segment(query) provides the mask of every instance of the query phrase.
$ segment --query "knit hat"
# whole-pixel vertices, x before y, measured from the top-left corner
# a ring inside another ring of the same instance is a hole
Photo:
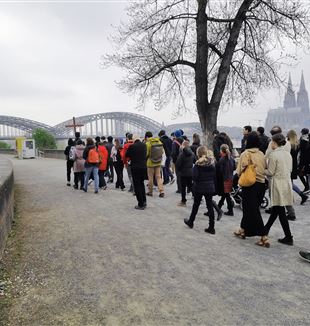
[[[174,136],[177,138],[181,137],[182,135],[182,131],[181,130],[177,130],[174,132]]]

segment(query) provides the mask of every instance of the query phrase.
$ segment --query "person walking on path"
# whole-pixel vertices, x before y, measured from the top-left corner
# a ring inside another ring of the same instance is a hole
[[[161,177],[161,163],[164,151],[162,142],[160,141],[158,137],[153,137],[153,134],[148,130],[145,135],[147,151],[147,163],[148,185],[148,189],[147,196],[153,196],[153,191],[154,177],[155,177],[159,191],[160,192],[159,197],[164,197],[164,192],[163,181]]]
[[[197,150],[201,145],[201,142],[199,134],[195,133],[193,135],[193,141],[191,146],[190,147],[190,148],[194,154],[195,158],[196,161],[198,159],[196,154]]]
[[[279,217],[280,222],[285,235],[285,237],[277,241],[283,244],[293,245],[293,237],[291,233],[288,220],[285,214],[285,206],[291,206],[293,203],[293,195],[291,178],[292,164],[292,156],[283,148],[286,143],[285,137],[281,134],[277,134],[272,137],[272,145],[273,152],[270,153],[266,171],[266,175],[271,176],[271,182],[270,186],[271,194],[271,205],[272,207],[271,214],[268,221],[265,226],[265,233],[268,234],[275,220]]]
[[[193,170],[193,183],[194,205],[193,203],[191,214],[189,218],[185,218],[184,222],[189,228],[193,228],[195,219],[199,209],[201,202],[203,196],[206,201],[207,206],[209,215],[209,227],[204,231],[211,234],[215,234],[215,222],[212,198],[215,193],[215,177],[216,179],[215,160],[212,151],[208,150],[205,146],[202,146],[197,149],[197,153],[198,159],[195,164]]]
[[[234,205],[230,193],[232,192],[233,178],[233,172],[235,169],[235,161],[230,152],[228,144],[223,144],[220,148],[221,153],[221,157],[217,164],[217,178],[218,194],[222,197],[218,203],[219,210],[223,205],[226,199],[228,210],[223,214],[230,216],[234,216],[233,209]]]
[[[126,142],[124,145],[123,162],[125,167],[127,171],[128,177],[131,185],[130,186],[129,192],[133,192],[134,194],[134,188],[132,174],[131,168],[131,164],[129,159],[126,155],[126,153],[129,147],[133,145],[133,136],[131,133],[127,133],[126,136]]]
[[[111,157],[113,160],[113,165],[117,176],[116,185],[116,189],[120,188],[122,191],[126,188],[125,187],[123,179],[123,174],[124,164],[123,160],[124,156],[124,152],[123,147],[121,143],[121,139],[116,138],[114,141],[114,145],[112,148],[111,153]]]
[[[87,138],[86,142],[86,146],[84,151],[83,153],[83,157],[85,160],[85,172],[84,189],[83,187],[84,192],[87,192],[88,186],[88,182],[91,174],[93,174],[95,187],[95,193],[98,193],[99,189],[99,175],[98,175],[100,159],[99,158],[99,154],[97,149],[92,138]]]
[[[160,137],[160,141],[162,142],[165,153],[166,158],[164,163],[163,172],[163,184],[165,185],[169,183],[169,182],[173,183],[174,181],[174,177],[172,173],[170,168],[171,162],[172,146],[172,142],[171,138],[167,136],[165,130],[161,130],[158,135]]]
[[[259,151],[260,143],[258,136],[256,132],[252,132],[247,135],[245,150],[241,155],[237,167],[237,173],[239,177],[251,163],[255,166],[256,174],[256,181],[252,186],[242,187],[242,192],[243,214],[239,229],[233,234],[243,239],[254,236],[260,236],[261,240],[257,244],[261,246],[269,247],[270,245],[264,226],[263,220],[260,211],[260,205],[263,199],[265,191],[265,157],[263,153]]]
[[[64,151],[64,152],[66,159],[66,168],[67,182],[67,186],[71,186],[71,172],[73,168],[74,161],[73,157],[70,157],[74,151],[74,148],[75,144],[72,138],[69,138],[68,141],[67,145]]]
[[[114,181],[114,173],[113,160],[111,156],[111,151],[114,145],[113,144],[113,138],[112,136],[108,136],[107,138],[107,142],[105,144],[106,148],[108,151],[108,155],[109,159],[108,162],[108,166],[106,174],[107,175],[109,179],[108,180],[109,183],[113,183]]]
[[[104,190],[108,189],[107,188],[106,182],[105,179],[105,174],[107,170],[108,166],[108,161],[109,157],[108,155],[108,151],[105,146],[103,142],[100,141],[97,145],[97,147],[100,159],[99,170],[98,172],[99,176],[99,188],[101,188]]]
[[[309,193],[309,176],[308,176],[310,172],[309,169],[309,162],[310,148],[309,129],[304,127],[301,131],[300,146],[300,157],[298,169],[299,171],[299,177],[304,186],[304,190],[302,191],[306,194]]]
[[[241,153],[243,153],[245,151],[246,147],[246,141],[249,134],[250,133],[252,132],[252,127],[248,125],[247,125],[243,127],[243,137],[241,141]]]
[[[291,176],[293,191],[295,191],[301,198],[301,203],[299,204],[303,205],[307,200],[308,196],[303,193],[298,187],[298,186],[294,184],[294,180],[296,180],[298,175],[298,157],[299,149],[298,138],[297,134],[295,130],[289,130],[287,134],[287,139],[290,143],[291,145],[291,149],[290,153],[292,158],[292,171]]]
[[[74,174],[74,188],[77,189],[79,188],[79,182],[80,184],[80,190],[82,190],[84,186],[85,170],[85,159],[83,158],[83,154],[85,147],[82,140],[78,140],[75,147],[74,160],[73,168]]]
[[[190,143],[187,141],[183,141],[183,142],[180,148],[180,152],[178,158],[176,162],[176,167],[179,171],[181,180],[181,202],[179,202],[178,206],[186,206],[186,189],[188,193],[192,192],[193,165],[195,160],[195,156],[190,147]]]
[[[131,164],[131,169],[135,193],[138,203],[134,208],[140,210],[145,210],[147,204],[145,188],[144,181],[147,177],[147,166],[146,164],[147,160],[146,155],[147,157],[147,148],[145,143],[141,142],[139,136],[133,136],[133,144],[127,150],[125,156],[130,160]]]
[[[178,156],[179,155],[180,147],[185,138],[182,137],[182,133],[181,130],[177,130],[174,132],[174,136],[172,146],[172,154],[171,152],[172,159],[174,166],[175,166]],[[175,171],[177,184],[177,193],[181,193],[181,180],[179,172],[177,168],[175,167]]]

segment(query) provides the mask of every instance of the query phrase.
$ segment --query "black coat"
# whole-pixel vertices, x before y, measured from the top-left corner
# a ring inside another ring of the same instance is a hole
[[[218,161],[219,161],[221,157],[220,150],[221,145],[225,144],[229,147],[231,154],[233,150],[233,145],[231,141],[228,137],[223,136],[223,135],[220,134],[216,136],[215,137],[212,145],[215,159]]]
[[[141,142],[140,140],[136,140],[127,150],[125,155],[130,158],[131,164],[131,168],[134,169],[146,169],[146,165],[147,159],[146,157],[147,153],[147,149],[146,144]]]
[[[308,159],[309,154],[309,150],[310,146],[309,141],[304,139],[300,139],[300,144],[299,146],[300,150],[300,154],[299,167],[300,169],[305,168],[308,163],[309,165],[309,157]]]
[[[195,158],[194,154],[190,148],[185,148],[181,151],[180,152],[176,162],[176,167],[180,173],[181,176],[188,177],[192,177],[193,175],[193,166],[195,159]]]
[[[196,153],[199,146],[200,148],[201,144],[199,143],[193,143],[190,147],[195,156],[196,160],[197,158],[197,154]]]
[[[214,195],[216,192],[216,170],[214,165],[206,165],[202,166],[196,164],[193,169],[193,192],[195,193],[206,194],[210,194]]]
[[[160,137],[160,141],[162,142],[166,157],[171,157],[172,149],[172,140],[166,135],[162,135],[164,136]]]
[[[298,173],[298,161],[297,159],[299,151],[299,147],[293,148],[292,146],[291,149],[290,153],[292,157],[292,166],[291,179],[293,180],[297,179]]]
[[[183,140],[183,138],[181,137],[173,141],[172,145],[172,149],[171,156],[174,164],[175,164],[179,155],[180,145],[182,144]]]
[[[268,138],[265,134],[262,134],[258,135],[260,143],[260,145],[259,150],[265,154],[266,151],[268,147],[270,141],[269,136]]]

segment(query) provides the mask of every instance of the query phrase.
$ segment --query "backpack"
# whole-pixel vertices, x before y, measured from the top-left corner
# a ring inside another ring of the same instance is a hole
[[[152,163],[161,163],[163,155],[164,150],[163,149],[163,144],[161,143],[154,143],[156,144],[151,144],[150,159]]]
[[[87,162],[91,164],[98,164],[100,163],[100,159],[99,154],[97,148],[91,148],[89,151],[88,155]]]
[[[72,145],[69,151],[68,157],[69,161],[75,161],[75,147],[73,146]]]

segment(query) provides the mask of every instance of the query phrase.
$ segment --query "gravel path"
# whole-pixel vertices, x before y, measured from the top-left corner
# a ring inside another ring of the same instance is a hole
[[[310,325],[310,265],[298,259],[298,250],[310,247],[309,233],[310,229],[309,202],[303,207],[296,204],[297,220],[291,224],[296,245],[292,247],[279,244],[275,240],[283,235],[278,221],[271,231],[271,249],[254,246],[256,239],[241,240],[232,236],[232,232],[239,224],[242,215],[239,209],[235,208],[235,217],[225,217],[216,224],[216,236],[204,233],[207,221],[201,208],[193,231],[183,225],[183,218],[189,215],[192,199],[187,208],[176,207],[179,197],[174,193],[175,185],[166,187],[166,197],[162,199],[155,196],[149,199],[147,211],[137,211],[132,208],[136,203],[131,193],[116,190],[110,185],[108,190],[95,195],[91,185],[88,194],[65,186],[65,161],[53,159],[19,160],[13,159],[16,185],[20,193],[18,207],[21,215],[17,233],[21,245],[19,263],[12,277],[16,294],[11,308],[9,325],[37,326],[52,325],[264,325]]]

